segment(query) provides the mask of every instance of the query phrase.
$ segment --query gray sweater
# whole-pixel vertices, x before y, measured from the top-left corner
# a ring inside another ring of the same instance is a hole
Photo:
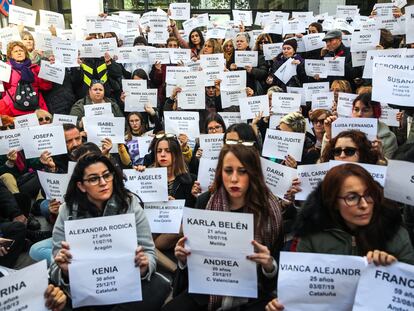
[[[130,204],[127,213],[135,213],[135,218],[137,233],[137,246],[142,246],[149,260],[148,272],[142,279],[150,280],[151,275],[156,271],[156,258],[155,249],[148,221],[136,195],[132,195]],[[69,210],[65,203],[60,206],[58,217],[55,224],[52,237],[53,243],[52,253],[54,258],[61,247],[61,242],[65,240],[65,227],[64,222],[69,220]],[[60,268],[54,261],[49,269],[50,278],[53,283],[60,286],[65,289],[70,294],[68,284],[64,282]],[[117,210],[116,201],[112,198],[107,203],[102,217],[111,215],[109,211]],[[75,219],[76,215],[72,215],[72,219]]]

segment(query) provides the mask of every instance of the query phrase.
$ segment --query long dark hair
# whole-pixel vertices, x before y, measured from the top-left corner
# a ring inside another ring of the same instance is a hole
[[[153,147],[152,151],[153,151],[155,157],[154,162],[154,167],[161,167],[157,161],[157,150],[158,146],[161,141],[166,141],[172,156],[172,170],[175,177],[184,174],[188,173],[188,169],[183,156],[179,142],[175,136],[171,137],[164,136],[160,139],[154,138],[152,147]]]
[[[235,123],[228,127],[224,135],[224,142],[226,141],[228,133],[235,132],[238,134],[240,140],[245,141],[253,141],[255,142],[255,146],[259,151],[259,143],[258,138],[253,129],[251,126],[245,123]]]
[[[146,123],[141,113],[137,112],[131,112],[127,115],[126,120],[126,141],[130,141],[132,138],[133,132],[132,134],[132,129],[129,123],[129,120],[131,116],[135,115],[139,118],[141,123],[141,127],[138,134],[140,136],[146,132],[147,128]]]
[[[350,163],[337,166],[329,170],[324,179],[321,185],[321,203],[322,208],[327,215],[334,226],[349,231],[344,221],[337,208],[338,197],[345,180],[349,177],[354,176],[360,178],[367,188],[367,191],[374,201],[373,214],[370,222],[367,226],[360,227],[354,232],[351,233],[355,235],[359,254],[364,256],[368,251],[376,249],[384,250],[387,243],[397,231],[401,223],[401,216],[397,207],[391,206],[385,201],[382,188],[365,169],[358,165]]]
[[[254,214],[255,218],[255,223],[258,229],[266,228],[266,223],[270,214],[271,207],[269,201],[270,196],[272,195],[266,184],[262,171],[261,163],[259,153],[256,148],[244,146],[240,144],[232,145],[228,145],[224,144],[222,148],[219,157],[212,189],[214,192],[223,187],[223,178],[222,174],[224,162],[224,157],[231,152],[242,164],[246,170],[249,177],[249,186],[245,198],[245,205],[248,211]]]
[[[208,133],[208,127],[209,123],[214,121],[218,123],[222,126],[223,132],[227,131],[226,130],[226,125],[222,117],[217,113],[213,113],[215,112],[208,114],[205,120],[204,126],[205,133]]]
[[[203,35],[200,29],[194,29],[190,32],[189,37],[189,47],[192,49],[197,49],[195,50],[200,51],[203,47],[205,43],[205,40]],[[199,34],[200,40],[200,49],[199,49],[192,43],[191,38],[192,33],[193,33],[196,32]]]
[[[72,211],[73,206],[76,202],[78,206],[79,215],[84,215],[88,212],[95,217],[100,215],[102,213],[87,199],[87,194],[81,191],[80,190],[77,185],[78,182],[83,182],[84,173],[86,168],[93,164],[99,163],[103,163],[114,176],[113,183],[113,191],[112,196],[116,199],[119,204],[119,213],[123,213],[127,211],[130,201],[131,193],[125,188],[122,171],[116,167],[114,165],[111,160],[101,154],[91,153],[83,156],[79,159],[69,182],[65,197],[65,201],[69,209]]]
[[[365,133],[355,130],[345,131],[340,133],[335,137],[331,139],[325,148],[320,158],[320,162],[327,162],[334,159],[333,152],[338,139],[343,138],[350,138],[355,144],[357,146],[359,158],[359,163],[376,164],[379,158],[378,154],[371,149],[372,146]]]

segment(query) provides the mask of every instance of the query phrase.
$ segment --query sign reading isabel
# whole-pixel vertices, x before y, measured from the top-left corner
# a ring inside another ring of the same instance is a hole
[[[127,179],[125,186],[134,193],[136,193],[141,198],[143,202],[153,202],[168,201],[167,168],[149,168],[142,172],[139,172],[133,169],[122,170]]]
[[[356,293],[353,311],[378,310],[395,310],[414,311],[414,266],[398,262],[388,266],[376,266],[372,264],[368,266],[361,276]],[[372,299],[372,293],[375,293],[375,299]]]
[[[312,311],[333,310],[332,305],[336,311],[347,311],[352,310],[353,303],[358,281],[366,265],[365,258],[357,256],[331,255],[310,253],[287,252],[281,252],[280,258],[278,284],[278,295],[279,299],[284,306],[286,310],[297,311],[308,310]]]
[[[1,310],[13,311],[28,310],[46,311],[45,301],[43,297],[48,285],[48,277],[46,261],[44,260],[34,264],[10,274],[10,275],[0,278],[0,306]]]
[[[134,264],[134,257],[137,246],[137,234],[134,214],[130,213],[121,215],[65,221],[65,237],[70,246],[73,260],[69,266],[70,283],[73,307],[77,307],[93,305],[105,305],[142,300],[140,271]]]
[[[273,157],[279,159],[283,159],[289,155],[293,157],[296,161],[301,161],[303,148],[305,137],[305,133],[298,133],[281,131],[269,129],[266,132],[266,136],[264,141],[262,155],[266,157]]]
[[[372,83],[373,87],[372,92],[372,99],[377,101],[391,103],[398,105],[414,107],[414,58],[393,59],[391,58],[378,58],[374,57],[373,74],[373,78]]]
[[[183,227],[184,235],[188,237],[185,247],[191,250],[191,254],[187,259],[189,283],[189,292],[214,295],[246,297],[257,297],[257,279],[256,264],[245,257],[254,252],[251,242],[253,238],[253,215],[249,214],[184,208],[183,219]]]
[[[180,229],[182,217],[183,209],[185,204],[185,200],[170,200],[166,202],[145,203],[145,207],[144,210],[150,226],[152,233],[173,233],[178,234]]]

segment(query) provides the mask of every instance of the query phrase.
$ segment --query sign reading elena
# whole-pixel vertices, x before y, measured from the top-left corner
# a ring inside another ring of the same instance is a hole
[[[141,198],[143,202],[153,202],[168,201],[167,168],[149,168],[142,172],[139,172],[133,169],[122,170],[127,179],[125,186],[134,193],[135,193]]]
[[[332,310],[332,305],[336,311],[348,311],[352,309],[353,303],[358,281],[366,265],[364,257],[355,256],[333,255],[307,253],[287,252],[281,252],[280,258],[278,284],[278,296],[280,300],[284,305],[286,310],[297,311],[309,310],[311,311]]]
[[[65,237],[70,246],[73,260],[69,266],[70,283],[73,307],[78,307],[92,305],[105,305],[142,300],[141,283],[139,268],[135,267],[134,260],[135,251],[137,247],[137,235],[134,213],[120,215],[65,221]]]
[[[189,279],[189,292],[206,294],[243,297],[257,297],[257,279],[256,264],[245,257],[253,252],[253,248],[250,242],[253,240],[253,215],[249,214],[184,208],[183,219],[183,227],[184,235],[188,237],[185,247],[191,250],[191,254],[187,259]]]
[[[354,311],[377,310],[395,310],[414,311],[414,266],[398,262],[388,266],[376,266],[373,264],[369,265],[366,270],[362,273],[357,289],[353,310]],[[372,299],[372,292],[376,292],[375,299]]]
[[[45,260],[34,264],[10,274],[10,275],[0,278],[0,304],[1,310],[13,311],[28,310],[44,311],[49,310],[45,307],[44,292],[46,291],[48,284],[48,276],[46,262]]]

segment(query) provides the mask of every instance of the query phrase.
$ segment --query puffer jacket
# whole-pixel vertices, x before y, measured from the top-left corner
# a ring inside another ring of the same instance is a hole
[[[356,236],[344,226],[335,225],[329,214],[328,209],[322,205],[322,190],[320,184],[308,197],[299,213],[293,230],[297,240],[296,251],[318,253],[344,255],[361,255],[361,251],[358,248]],[[402,221],[399,209],[390,207],[384,208],[384,216],[382,219],[385,229],[382,236],[386,237],[384,251],[395,256],[398,260],[410,264],[414,264],[414,250],[409,237],[407,230],[401,226]]]

